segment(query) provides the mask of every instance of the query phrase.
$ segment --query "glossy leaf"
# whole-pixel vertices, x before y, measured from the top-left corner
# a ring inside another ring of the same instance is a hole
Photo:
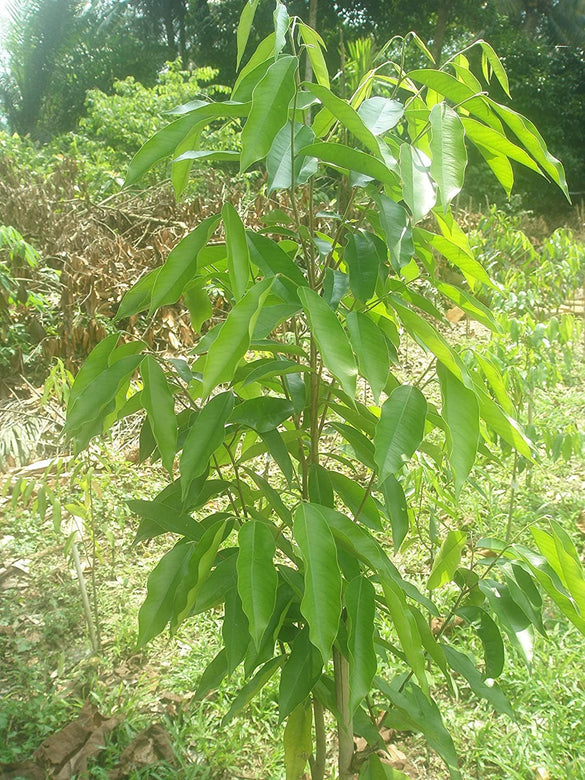
[[[325,663],[330,659],[332,645],[337,634],[341,612],[341,575],[338,563],[335,543],[325,517],[316,505],[303,503],[296,510],[294,518],[294,537],[301,551],[305,569],[304,574],[305,588],[300,608],[309,625],[309,634],[311,642],[320,652]]]
[[[334,507],[334,498],[333,489],[330,472],[319,464],[312,463],[309,468],[308,475],[308,490],[310,502],[321,505],[330,507]]]
[[[177,422],[174,410],[174,399],[163,371],[156,360],[148,354],[141,363],[141,372],[144,384],[142,394],[143,404],[148,416],[151,428],[164,466],[171,475],[172,473],[174,459],[177,448]]]
[[[392,530],[392,538],[395,551],[398,551],[408,532],[410,524],[406,499],[402,487],[394,475],[389,475],[380,485],[380,489],[384,497],[385,506],[391,522]]]
[[[349,282],[351,290],[359,301],[366,302],[373,296],[378,276],[379,262],[373,234],[360,230],[350,234],[344,252],[343,257],[349,271]]]
[[[288,109],[295,92],[295,74],[298,67],[298,58],[286,54],[274,62],[268,69],[265,75],[257,85],[252,95],[252,104],[248,118],[242,132],[242,150],[240,171],[244,172],[254,163],[265,158],[268,153],[277,134],[286,123],[288,118]]]
[[[302,286],[306,285],[306,280],[301,270],[284,250],[275,242],[269,238],[253,231],[248,230],[246,234],[251,259],[254,264],[258,266],[266,277],[271,277],[277,275],[285,276],[296,284]]]
[[[459,652],[452,647],[444,645],[444,651],[450,667],[465,678],[476,695],[487,700],[494,708],[498,712],[513,717],[514,713],[507,698],[497,684],[492,680],[488,683],[482,677],[471,660],[466,654]]]
[[[500,676],[504,668],[505,655],[504,646],[500,632],[495,622],[486,611],[477,606],[464,606],[457,609],[457,614],[471,624],[479,637],[483,647],[485,670],[486,677],[494,679]]]
[[[310,126],[294,123],[294,130],[289,121],[276,135],[266,159],[266,165],[268,177],[268,189],[269,193],[279,189],[287,189],[291,187],[305,184],[311,176],[317,172],[317,162],[316,158],[297,154],[298,149],[313,143],[316,138]],[[294,156],[294,169],[293,166],[293,154]]]
[[[313,751],[312,728],[312,708],[309,700],[298,705],[289,716],[284,732],[284,760],[286,775],[286,780],[297,780],[304,776],[305,767]]]
[[[231,674],[244,659],[250,640],[248,620],[243,610],[241,600],[237,588],[233,587],[228,592],[225,597],[224,619],[222,625],[222,636],[227,662],[227,673]]]
[[[411,212],[414,224],[424,218],[435,205],[436,201],[436,191],[430,173],[430,162],[421,151],[407,143],[403,143],[400,148],[400,169],[403,186],[403,197]]]
[[[390,475],[395,475],[403,466],[406,460],[412,456],[421,442],[424,435],[424,428],[427,405],[423,395],[417,388],[404,385],[395,389],[382,406],[380,419],[374,437],[375,459],[378,470],[378,477],[380,484]]]
[[[381,160],[367,153],[339,143],[323,142],[309,145],[300,149],[298,153],[307,156],[313,156],[324,162],[339,168],[359,173],[393,187],[398,183],[398,178],[395,172],[391,170]]]
[[[410,780],[402,772],[387,763],[383,763],[376,753],[372,753],[362,765],[360,769],[359,776],[360,780]]]
[[[376,404],[388,380],[390,361],[386,339],[381,331],[371,318],[360,312],[353,311],[347,314],[346,323],[352,348],[358,360],[359,372],[369,382]]]
[[[429,589],[434,589],[443,585],[451,581],[460,563],[462,552],[467,541],[467,535],[463,531],[457,530],[451,530],[447,534],[435,559],[433,565],[427,584]]]
[[[247,44],[259,0],[247,0],[241,13],[236,35],[237,45],[237,51],[236,70],[238,70]]]
[[[229,710],[222,719],[221,724],[223,728],[243,709],[249,704],[268,682],[285,660],[285,656],[281,655],[273,658],[264,663],[252,679],[242,687],[236,696]]]
[[[223,442],[225,433],[224,427],[233,409],[234,397],[232,393],[226,392],[214,396],[201,410],[190,428],[183,446],[183,450],[180,463],[182,495],[184,499],[192,482],[206,470],[210,459],[213,453]]]
[[[242,298],[246,291],[250,275],[249,254],[244,226],[236,210],[230,203],[226,202],[223,207],[221,213],[226,235],[227,263],[233,294],[236,302]]]
[[[352,350],[345,332],[336,315],[321,297],[309,287],[299,288],[299,295],[310,324],[312,332],[321,352],[324,364],[340,382],[345,392],[352,397],[355,396],[356,388],[357,368]]]
[[[465,176],[465,170],[467,163],[467,153],[465,145],[465,134],[461,120],[455,111],[443,102],[433,106],[430,113],[430,123],[432,132],[430,146],[432,154],[430,173],[439,188],[441,203],[444,211],[462,189]]]
[[[200,334],[203,323],[212,317],[213,313],[213,308],[206,288],[202,279],[195,279],[188,283],[183,291],[183,301],[189,312],[192,328]]]
[[[380,223],[386,239],[392,266],[397,273],[412,260],[414,250],[411,221],[407,211],[399,204],[385,195],[379,194],[376,201],[379,209]]]
[[[333,93],[327,87],[309,82],[305,82],[301,85],[308,90],[318,98],[322,104],[341,124],[346,129],[372,153],[377,156],[379,153],[379,147],[375,137],[365,124],[363,120],[356,110],[347,102]]]
[[[203,377],[202,395],[207,398],[213,389],[219,384],[231,381],[233,377],[237,366],[249,348],[250,342],[261,307],[268,294],[273,283],[273,279],[265,279],[254,285],[234,307],[221,327],[217,337],[209,349]]]
[[[452,373],[439,363],[437,367],[443,401],[442,408],[442,415],[449,427],[448,448],[448,455],[454,474],[456,495],[457,497],[474,464],[479,440],[479,406],[475,393],[464,386]]]
[[[141,647],[162,631],[173,616],[173,607],[176,589],[187,574],[189,561],[196,550],[193,543],[178,543],[167,553],[163,557],[149,575],[147,589],[147,595],[139,611],[138,618],[139,627],[138,634],[138,646]]]
[[[297,706],[306,699],[321,675],[323,663],[321,655],[318,649],[310,643],[308,627],[304,627],[296,636],[291,647],[291,652],[281,672],[279,692],[279,703],[280,721],[284,720]]]
[[[404,114],[404,106],[399,102],[395,100],[378,96],[374,96],[363,101],[358,110],[358,113],[363,122],[374,136],[379,136],[396,126]]]
[[[262,637],[268,625],[275,606],[278,578],[273,559],[275,551],[274,533],[270,525],[252,519],[241,526],[238,536],[239,549],[237,561],[238,589],[244,611],[249,620],[249,632],[258,650]]]
[[[276,428],[293,414],[294,410],[292,403],[288,399],[272,396],[260,396],[242,402],[234,408],[229,422],[250,427],[260,433],[265,433]]]
[[[330,481],[335,491],[347,507],[354,517],[354,521],[359,522],[373,530],[381,530],[381,525],[379,513],[376,503],[372,497],[359,483],[344,474],[334,472],[330,472]]]
[[[354,711],[369,692],[377,669],[377,660],[374,648],[374,621],[376,612],[374,588],[368,579],[362,576],[352,580],[345,588],[344,601],[347,610],[348,626],[349,678],[350,697],[349,701],[350,711]]]
[[[318,83],[329,89],[330,83],[328,70],[322,50],[325,46],[321,36],[308,26],[299,21],[298,26],[299,34],[305,46],[307,55],[309,58],[313,72]]]
[[[206,219],[195,229],[179,242],[169,254],[166,261],[159,271],[154,281],[152,289],[149,310],[149,316],[161,306],[174,303],[178,300],[187,284],[196,276],[197,271],[198,253],[207,243],[220,221],[219,216],[213,216]]]

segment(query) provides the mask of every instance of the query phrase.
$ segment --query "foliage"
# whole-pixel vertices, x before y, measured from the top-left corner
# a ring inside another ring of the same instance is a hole
[[[123,298],[117,320],[185,299],[195,331],[210,317],[209,288],[220,291],[229,308],[226,318],[201,337],[192,360],[168,360],[147,350],[142,341],[122,341],[114,333],[97,346],[77,376],[69,397],[67,431],[79,450],[121,418],[142,409],[141,457],[159,457],[172,482],[153,500],[135,499],[128,504],[141,518],[137,541],[172,533],[181,537],[152,570],[139,616],[139,643],[142,647],[169,626],[173,632],[188,618],[223,604],[222,648],[203,674],[195,697],[202,698],[242,665],[245,681],[222,721],[227,725],[273,678],[279,678],[278,703],[285,730],[286,777],[299,778],[310,758],[313,779],[325,776],[324,745],[311,734],[323,732],[325,708],[337,721],[339,778],[372,777],[380,767],[373,757],[381,726],[422,732],[454,778],[460,777],[454,745],[430,690],[435,671],[452,684],[456,674],[500,713],[512,715],[512,708],[494,679],[504,672],[504,634],[529,664],[535,630],[543,633],[541,587],[579,630],[584,631],[581,563],[571,540],[558,524],[532,529],[532,548],[491,538],[478,540],[457,525],[456,503],[480,448],[497,437],[530,459],[532,447],[512,417],[507,393],[499,394],[443,337],[432,295],[440,293],[492,328],[498,327],[474,293],[495,283],[475,257],[449,206],[463,186],[467,156],[464,136],[484,155],[508,191],[513,184],[511,157],[552,180],[567,194],[563,170],[531,122],[487,96],[463,55],[453,56],[443,67],[403,71],[395,61],[366,74],[349,100],[332,93],[319,36],[276,4],[273,31],[241,70],[228,104],[195,102],[174,110],[172,122],[146,142],[130,164],[126,183],[134,183],[157,162],[171,156],[173,185],[179,194],[197,161],[239,159],[241,173],[263,162],[275,207],[263,217],[267,229],[249,230],[229,201],[218,214],[205,219],[172,250],[163,266],[142,278]],[[387,553],[390,534],[396,554],[417,539],[403,485],[412,458],[443,486],[452,511],[434,546],[431,576],[416,583],[406,580]],[[209,150],[199,144],[201,128],[226,117],[244,120],[239,149]],[[421,378],[404,385],[398,356],[403,338],[412,338],[432,359]],[[474,629],[483,647],[484,665],[448,640],[448,629],[456,615]],[[507,92],[507,76],[492,47],[477,42],[485,80],[492,78]],[[439,278],[439,255],[463,274],[468,287],[458,289]],[[246,3],[238,32],[238,58],[242,57],[257,2]],[[300,82],[300,57],[310,57],[316,82]],[[422,383],[435,364],[442,403]],[[362,735],[370,747],[356,753],[353,734]],[[428,620],[443,615],[434,634]],[[221,222],[224,240],[211,241]]]
[[[39,254],[13,227],[0,225],[0,376],[7,376],[22,369],[23,363],[28,363],[28,371],[32,369],[31,363],[34,359],[36,347],[40,341],[56,325],[53,309],[58,288],[58,277],[51,269],[41,264]]]

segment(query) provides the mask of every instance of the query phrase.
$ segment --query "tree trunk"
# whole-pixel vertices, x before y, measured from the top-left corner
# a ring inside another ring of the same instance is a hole
[[[308,23],[309,27],[315,30],[317,29],[317,20],[318,4],[318,0],[310,0]],[[312,67],[311,62],[308,56],[306,56],[305,69],[305,81],[310,81],[312,76]]]
[[[438,65],[440,61],[445,38],[448,21],[448,0],[440,0],[433,44],[432,53]]]

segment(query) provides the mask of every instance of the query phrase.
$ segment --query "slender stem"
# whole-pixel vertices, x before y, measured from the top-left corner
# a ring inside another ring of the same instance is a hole
[[[372,489],[377,475],[374,471],[371,476],[370,480],[365,490],[364,496],[359,506],[357,511],[354,516],[354,520],[357,521],[362,513],[368,498],[371,494]]]
[[[517,451],[515,451],[514,456],[513,468],[512,472],[510,488],[510,496],[505,541],[509,542],[511,537],[513,524],[513,518],[516,500],[516,492],[517,494],[516,483],[519,457]]]
[[[240,518],[240,513],[232,495],[231,491],[228,491],[227,495],[233,510],[236,517]],[[212,456],[215,469],[217,473],[219,478],[223,480],[223,476],[219,464],[215,455]]]
[[[74,541],[71,547],[71,551],[73,560],[77,575],[81,597],[84,612],[88,628],[91,646],[94,653],[99,652],[99,645],[92,616],[91,608],[88,596],[76,541]]]
[[[241,479],[239,475],[238,467],[230,447],[224,443],[223,445],[227,452],[234,471],[234,475],[236,480],[236,485],[238,494],[240,499],[242,510],[244,517],[248,517],[247,513],[245,501],[241,485]]]
[[[352,769],[352,764],[354,753],[353,730],[353,720],[350,708],[349,698],[350,694],[349,681],[349,663],[341,654],[335,646],[333,650],[334,671],[336,694],[336,702],[339,715],[337,724],[338,740],[338,770],[339,780],[354,780],[354,773]]]
[[[324,780],[325,776],[326,758],[326,736],[323,705],[315,698],[313,698],[313,710],[315,730],[315,750],[310,762],[311,772],[311,780]]]

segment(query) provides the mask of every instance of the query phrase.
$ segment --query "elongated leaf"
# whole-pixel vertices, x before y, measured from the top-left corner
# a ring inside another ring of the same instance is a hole
[[[507,633],[511,641],[527,664],[531,664],[534,648],[534,633],[531,621],[522,609],[513,599],[507,586],[492,579],[479,580],[478,586],[487,599],[501,626]]]
[[[508,78],[505,70],[498,56],[490,44],[483,40],[477,42],[482,49],[482,70],[485,78],[489,83],[491,73],[493,73],[508,96],[511,97]]]
[[[235,407],[231,416],[230,421],[234,423],[248,426],[260,433],[265,433],[276,428],[294,413],[294,407],[288,399],[271,396],[260,396],[243,402]]]
[[[333,488],[331,478],[331,472],[319,464],[312,463],[309,468],[308,479],[308,489],[310,502],[321,505],[330,507],[334,507],[334,499]]]
[[[349,269],[349,281],[351,290],[359,301],[366,302],[373,296],[378,275],[379,261],[374,240],[374,235],[362,230],[350,234],[344,252],[343,258]]]
[[[460,563],[461,555],[467,541],[467,535],[462,531],[457,531],[453,530],[448,532],[434,561],[427,585],[430,590],[441,586],[451,581]]]
[[[383,763],[377,754],[373,752],[361,767],[359,775],[360,780],[408,780],[407,776],[397,769],[387,763]]]
[[[341,575],[338,563],[335,543],[327,522],[321,511],[316,505],[304,503],[297,508],[294,518],[294,537],[301,551],[305,567],[304,575],[305,589],[300,609],[308,623],[311,643],[317,647],[325,663],[330,659],[332,645],[337,634],[341,612]]]
[[[437,367],[443,401],[442,410],[442,415],[449,427],[448,453],[455,479],[455,490],[458,495],[474,464],[479,440],[479,406],[475,393],[464,386],[452,373],[439,363]]]
[[[245,708],[262,689],[272,677],[285,660],[285,655],[274,657],[262,665],[255,675],[239,692],[235,698],[229,710],[223,718],[221,722],[222,727],[225,727],[241,710]]]
[[[124,295],[114,319],[114,323],[149,308],[153,287],[159,272],[161,268],[155,268],[140,278]]]
[[[294,469],[287,447],[280,433],[275,429],[265,432],[260,435],[267,449],[271,456],[277,464],[285,477],[289,486],[292,480]]]
[[[329,164],[342,169],[357,172],[391,186],[398,184],[399,180],[397,174],[379,159],[367,153],[339,143],[323,142],[309,145],[301,148],[298,153],[300,155],[313,156]]]
[[[305,767],[313,751],[312,730],[312,710],[310,700],[298,705],[288,718],[284,733],[284,759],[286,775],[286,780],[299,780],[304,774]]]
[[[221,213],[225,230],[225,239],[228,255],[227,260],[230,279],[235,300],[239,301],[246,291],[250,277],[250,255],[246,238],[246,232],[240,216],[231,203],[224,203]]]
[[[141,372],[144,384],[142,395],[143,402],[158,449],[164,466],[171,475],[172,473],[174,458],[177,448],[177,422],[174,410],[174,398],[166,380],[165,374],[155,359],[149,355],[141,362]]]
[[[188,492],[191,484],[195,479],[205,472],[212,454],[223,442],[225,433],[224,426],[232,411],[234,402],[233,393],[227,392],[216,395],[201,409],[188,433],[183,446],[183,451],[180,461],[182,495],[184,499]]]
[[[253,89],[265,74],[268,68],[274,60],[275,36],[274,31],[261,41],[252,55],[246,64],[241,70],[236,80],[234,87],[232,91],[231,100],[235,102],[238,101],[245,103],[251,101]]]
[[[377,661],[374,646],[375,590],[369,580],[361,576],[352,580],[345,588],[344,599],[348,617],[348,645],[349,659],[350,711],[355,711],[365,696],[369,693],[377,668]]]
[[[213,314],[213,309],[209,297],[208,292],[202,279],[195,279],[187,284],[183,292],[183,301],[189,312],[192,328],[200,334],[203,323],[210,319]]]
[[[363,101],[358,110],[358,114],[366,126],[374,136],[382,135],[397,125],[404,114],[404,106],[398,101],[378,96],[374,96]]]
[[[551,520],[551,532],[549,533],[539,528],[530,528],[532,535],[541,553],[559,577],[561,581],[571,595],[580,614],[585,617],[585,578],[581,561],[573,543],[568,535],[559,524]]]
[[[430,121],[432,133],[430,145],[432,154],[430,170],[431,175],[439,187],[442,207],[445,211],[449,204],[462,189],[465,176],[465,170],[467,163],[467,154],[464,137],[465,133],[461,120],[456,112],[445,103],[441,103],[433,106],[430,113]]]
[[[238,535],[239,549],[237,561],[238,589],[244,611],[249,620],[249,630],[257,649],[259,649],[261,640],[275,608],[278,577],[273,561],[275,550],[274,532],[268,524],[252,520],[243,524]]]
[[[360,484],[343,474],[335,472],[330,472],[330,481],[335,491],[353,515],[356,522],[359,522],[373,530],[381,530],[381,525],[379,513],[376,503],[372,497]]]
[[[289,121],[278,133],[274,139],[266,160],[269,193],[279,189],[288,189],[294,185],[303,185],[316,172],[318,167],[316,158],[297,154],[297,150],[314,142],[315,136],[311,128],[306,125],[295,123],[293,128]],[[293,167],[293,153],[294,155],[294,170]]]
[[[281,672],[279,695],[279,705],[280,721],[284,720],[297,706],[306,699],[321,675],[323,663],[320,653],[316,647],[310,643],[308,627],[304,627],[297,635],[293,642],[290,654]]]
[[[176,589],[188,571],[188,563],[195,550],[194,543],[179,543],[167,553],[163,557],[149,575],[147,589],[147,595],[139,611],[138,620],[139,624],[138,639],[138,646],[141,647],[162,631],[173,616],[173,606]]]
[[[309,82],[305,82],[301,85],[318,97],[322,104],[341,124],[346,129],[372,153],[377,156],[379,153],[379,147],[375,137],[365,124],[363,120],[356,110],[347,102],[332,93],[327,87]]]
[[[305,46],[307,55],[309,58],[313,72],[318,83],[329,89],[330,84],[328,71],[322,49],[324,49],[325,45],[320,35],[311,28],[300,21],[298,25],[299,34]]]
[[[424,153],[407,143],[403,143],[400,148],[400,169],[403,185],[403,197],[411,212],[414,224],[425,217],[434,206],[436,202],[436,191],[430,173],[430,162]]]
[[[365,377],[370,385],[376,404],[387,382],[389,373],[390,359],[386,340],[382,332],[371,318],[359,312],[351,312],[347,315],[346,322],[352,348],[357,357],[360,374]]]
[[[465,109],[477,116],[492,127],[501,128],[501,123],[498,119],[496,114],[491,110],[487,99],[482,96],[475,97],[476,91],[463,82],[446,72],[430,69],[426,70],[418,69],[408,73],[406,77],[425,85],[436,91],[441,96],[445,97],[455,104],[465,101]]]
[[[224,647],[208,665],[202,675],[198,686],[194,696],[194,701],[199,701],[205,697],[210,691],[217,689],[228,673],[228,667],[226,650]]]
[[[255,88],[252,97],[252,104],[247,121],[242,132],[242,150],[240,172],[246,171],[253,163],[265,158],[268,153],[277,134],[286,123],[288,118],[288,108],[295,92],[295,74],[298,67],[298,58],[287,55],[275,61]]]
[[[465,678],[476,695],[487,700],[494,708],[498,712],[513,717],[514,713],[512,708],[509,702],[497,684],[492,680],[490,685],[485,682],[473,663],[467,655],[456,650],[452,647],[444,645],[443,648],[450,667]]]
[[[451,780],[460,780],[461,775],[458,769],[458,757],[451,737],[444,725],[440,711],[435,702],[424,694],[416,685],[409,683],[400,690],[398,684],[390,685],[380,678],[376,678],[376,684],[379,689],[393,704],[384,721],[384,725],[401,729],[406,728],[424,734],[431,748],[435,750],[445,762],[449,770]]]
[[[475,606],[465,606],[458,609],[457,614],[473,626],[482,643],[484,655],[485,671],[486,676],[493,679],[499,677],[504,668],[505,654],[503,642],[499,629],[489,614],[479,607]]]
[[[183,115],[158,132],[147,141],[136,154],[130,164],[126,175],[125,186],[133,184],[139,180],[145,172],[158,162],[170,156],[197,124],[203,121],[210,122],[215,119],[227,117],[246,117],[250,110],[250,103],[244,103],[227,101],[218,103],[202,103],[198,100],[194,108]]]
[[[248,620],[243,610],[241,600],[236,587],[229,590],[225,597],[224,617],[222,627],[222,636],[227,660],[228,674],[231,674],[244,659],[251,638],[249,633]]]
[[[354,356],[346,334],[336,315],[321,297],[309,287],[299,288],[299,295],[310,324],[312,332],[321,352],[324,364],[340,382],[345,392],[351,397],[355,396],[356,388],[357,368]]]
[[[479,147],[489,150],[496,154],[502,154],[509,158],[514,160],[535,171],[541,173],[539,166],[526,151],[512,142],[503,134],[469,117],[462,117],[462,122],[467,138]]]
[[[425,648],[414,615],[410,610],[403,591],[397,583],[384,576],[381,580],[384,597],[384,602],[388,609],[391,617],[392,623],[407,661],[423,690],[428,693],[428,683],[426,675]]]
[[[380,484],[390,475],[396,474],[402,467],[405,461],[411,457],[421,442],[424,435],[424,428],[427,405],[423,395],[417,388],[404,385],[395,389],[382,406],[380,419],[374,437],[375,459],[378,470],[378,477]]]
[[[286,35],[288,31],[290,23],[290,19],[285,5],[279,0],[277,0],[274,12],[273,13],[273,19],[275,34],[274,56],[277,57],[283,49],[286,43]]]
[[[395,551],[398,551],[408,532],[410,524],[406,499],[402,487],[394,475],[390,475],[381,483],[380,488],[383,493],[386,510],[391,520],[392,532],[392,537]]]
[[[194,278],[197,272],[197,265],[198,253],[207,243],[220,221],[219,216],[212,216],[204,220],[200,225],[177,244],[169,254],[166,261],[159,271],[154,281],[152,289],[149,310],[150,315],[161,306],[175,303],[179,298],[188,282]]]
[[[238,70],[247,44],[259,0],[247,0],[241,13],[236,35],[237,45],[237,53],[236,70]]]
[[[275,242],[269,238],[253,231],[247,230],[246,235],[251,259],[254,264],[258,266],[266,277],[281,275],[286,277],[298,285],[305,286],[307,282],[301,270],[284,250]]]
[[[212,390],[219,384],[231,381],[233,377],[237,366],[248,350],[261,307],[271,288],[274,279],[265,279],[253,286],[235,306],[230,312],[226,320],[220,328],[216,339],[210,346],[204,370],[202,392],[203,398],[208,397]]]
[[[400,205],[383,194],[376,196],[380,215],[380,223],[385,236],[390,256],[390,260],[395,271],[399,271],[410,262],[414,254],[414,250],[411,221],[407,211]]]

